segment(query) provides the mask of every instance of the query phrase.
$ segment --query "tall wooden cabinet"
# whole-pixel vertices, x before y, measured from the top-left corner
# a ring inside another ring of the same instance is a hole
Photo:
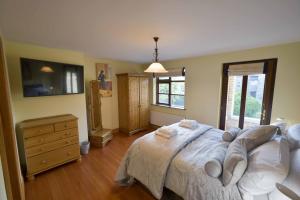
[[[125,73],[127,74],[117,74],[118,82],[118,95],[119,117],[119,130],[128,134],[132,134],[141,130],[147,129],[149,126],[150,113],[149,112],[149,76],[138,74],[131,74]]]

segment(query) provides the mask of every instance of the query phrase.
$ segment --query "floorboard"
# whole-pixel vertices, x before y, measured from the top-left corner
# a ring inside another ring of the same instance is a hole
[[[130,137],[121,133],[116,133],[112,141],[104,148],[92,148],[87,156],[82,156],[82,162],[72,162],[37,175],[35,180],[30,182],[26,181],[25,185],[26,191],[26,200],[32,200],[95,200],[151,200],[155,199],[146,188],[139,183],[137,183],[129,187],[119,187],[114,181],[114,177],[121,159],[132,142],[137,138],[145,134],[145,132],[139,132]]]

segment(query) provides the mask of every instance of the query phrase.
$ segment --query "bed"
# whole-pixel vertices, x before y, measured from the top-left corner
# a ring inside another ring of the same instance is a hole
[[[134,180],[137,180],[147,187],[156,199],[161,199],[163,193],[163,189],[167,188],[186,200],[243,200],[237,184],[229,185],[224,187],[221,177],[215,178],[210,176],[205,172],[204,165],[211,157],[211,155],[217,155],[224,159],[230,143],[222,140],[223,131],[201,123],[195,130],[191,130],[180,127],[178,123],[169,126],[179,131],[178,135],[170,139],[166,139],[156,135],[152,132],[138,139],[131,145],[123,159],[118,170],[115,180],[121,185],[127,185],[132,184]]]

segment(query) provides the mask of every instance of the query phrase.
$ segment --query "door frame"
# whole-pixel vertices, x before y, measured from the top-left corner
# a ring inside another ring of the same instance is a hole
[[[10,200],[21,200],[25,199],[24,184],[23,178],[21,172],[19,157],[17,147],[16,137],[12,113],[11,100],[8,75],[5,59],[4,47],[3,42],[1,35],[0,36],[0,97],[1,95],[0,102],[0,149],[1,159],[3,167],[3,172],[6,191],[7,198]]]
[[[277,64],[278,58],[269,58],[271,59],[266,59],[246,61],[238,62],[224,63],[223,66],[222,75],[221,98],[220,108],[219,129],[225,130],[226,116],[227,99],[228,91],[228,70],[230,65],[248,64],[253,63],[264,62],[264,69],[263,73],[266,75],[265,80],[263,100],[261,119],[261,125],[265,125],[270,124],[272,111],[272,106],[273,100],[274,90],[276,75]],[[243,122],[244,118],[244,111],[246,98],[241,98],[241,108],[241,114],[240,118],[243,118],[242,121]],[[246,85],[244,84],[247,80],[247,76],[244,76],[243,79],[242,93],[247,91]],[[242,122],[241,124],[239,120],[239,127],[244,127]]]

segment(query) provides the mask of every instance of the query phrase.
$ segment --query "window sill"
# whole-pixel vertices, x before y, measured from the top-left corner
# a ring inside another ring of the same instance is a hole
[[[167,105],[155,104],[150,104],[154,106],[169,108],[172,109],[183,110],[187,110],[183,107],[172,107]]]

